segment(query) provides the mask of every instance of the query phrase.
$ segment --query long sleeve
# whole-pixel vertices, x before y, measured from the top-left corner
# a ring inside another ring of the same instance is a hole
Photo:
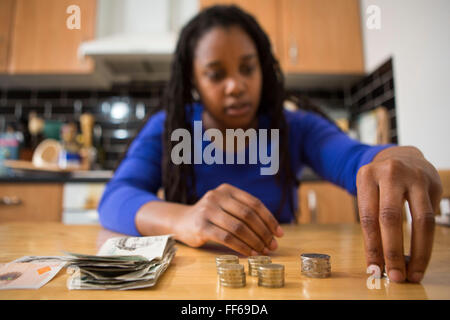
[[[112,178],[107,185],[99,204],[98,210],[101,224],[106,228],[118,232],[136,236],[140,235],[135,224],[135,216],[139,209],[146,203],[160,199],[155,195],[162,183],[161,167],[162,145],[162,135],[165,116],[165,112],[159,112],[151,117],[130,146],[125,157],[120,164]]]
[[[356,195],[356,176],[359,168],[371,162],[377,153],[386,148],[393,146],[392,144],[371,146],[362,143],[351,138],[341,131],[333,124],[321,117],[314,114],[301,112],[301,130],[303,133],[303,139],[302,143],[303,147],[303,162],[310,167],[325,179],[344,188],[353,195]]]

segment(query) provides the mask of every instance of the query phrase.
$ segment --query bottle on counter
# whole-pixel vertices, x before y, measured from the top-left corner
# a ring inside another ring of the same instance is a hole
[[[43,135],[43,131],[45,123],[43,119],[37,116],[37,114],[34,110],[29,113],[28,124],[28,130],[31,136],[30,146],[33,153],[36,148],[44,139]]]
[[[62,125],[61,130],[62,148],[60,152],[59,159],[59,168],[66,168],[74,166],[81,166],[82,159],[80,155],[80,145],[76,142],[77,132],[77,127],[74,122],[70,122]]]
[[[96,161],[94,165],[94,169],[98,169],[100,170],[104,168],[106,163],[106,152],[104,148],[103,149],[102,138],[102,129],[101,125],[97,124],[96,124],[93,129],[93,147],[97,150],[97,154]]]
[[[80,117],[80,126],[82,134],[82,146],[80,150],[80,154],[82,159],[82,167],[87,170],[91,169],[95,163],[97,155],[97,151],[93,145],[93,129],[95,121],[93,114],[88,113],[83,113]]]

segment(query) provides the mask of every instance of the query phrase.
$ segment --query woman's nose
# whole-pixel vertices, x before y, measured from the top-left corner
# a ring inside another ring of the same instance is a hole
[[[227,79],[226,86],[226,94],[232,96],[237,97],[241,96],[244,92],[246,88],[245,82],[241,77],[237,76],[234,77],[229,77],[231,78]]]

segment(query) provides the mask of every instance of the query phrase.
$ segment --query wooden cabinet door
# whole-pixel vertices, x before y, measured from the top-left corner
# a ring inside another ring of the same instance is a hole
[[[10,45],[11,28],[12,28],[14,8],[14,0],[1,0],[0,3],[0,72],[6,72],[7,70]]]
[[[438,172],[441,179],[442,187],[443,189],[442,198],[450,198],[450,170],[439,170]]]
[[[93,39],[95,35],[96,0],[16,0],[15,13],[11,43],[11,53],[9,67],[9,73],[45,73],[49,74],[68,73],[83,73],[90,72],[93,68],[93,62],[88,58],[78,58],[78,47],[82,42]],[[69,29],[66,22],[73,13],[67,10],[70,5],[77,5],[80,9],[80,29]]]
[[[280,0],[281,7],[283,44],[281,63],[285,72],[298,73],[355,73],[364,73],[362,42],[359,4],[358,0]]]
[[[15,221],[31,221],[42,222],[47,221],[62,222],[62,207],[63,185],[59,183],[5,183],[0,185],[0,223]]]
[[[275,56],[281,56],[281,48],[282,46],[280,32],[281,32],[279,19],[280,15],[279,10],[280,12],[279,0],[200,0],[200,7],[201,9],[218,4],[235,4],[255,17],[258,22],[269,37],[270,39]]]
[[[356,199],[345,190],[330,183],[326,182],[305,182],[300,185],[298,196],[300,203],[300,212],[297,214],[299,223],[357,223],[356,203]]]

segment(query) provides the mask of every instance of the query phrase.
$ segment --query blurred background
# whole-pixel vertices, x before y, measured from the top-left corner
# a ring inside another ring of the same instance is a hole
[[[450,208],[450,150],[446,139],[450,138],[450,97],[448,93],[450,68],[450,2],[445,0],[231,0],[0,0],[0,222],[20,220],[61,221],[70,224],[98,223],[96,208],[104,187],[126,151],[129,143],[149,116],[163,107],[161,100],[170,72],[170,65],[179,32],[186,22],[204,8],[216,4],[236,4],[254,15],[270,37],[274,52],[281,64],[289,94],[297,99],[300,105],[314,104],[331,117],[349,136],[369,144],[394,143],[417,146],[440,171],[445,191],[439,218],[443,224],[449,224]],[[359,223],[355,199],[343,190],[323,180],[308,169],[298,175],[302,182],[298,192],[300,197],[298,223]],[[294,105],[286,103],[286,108],[295,109]]]

